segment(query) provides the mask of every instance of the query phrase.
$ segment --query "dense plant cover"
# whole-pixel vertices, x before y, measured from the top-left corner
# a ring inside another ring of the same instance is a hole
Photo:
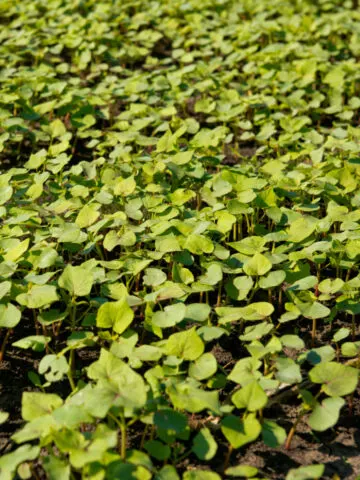
[[[2,0],[0,42],[0,218],[0,308],[1,358],[11,349],[37,360],[21,400],[22,423],[0,457],[0,479],[25,478],[71,479],[214,480],[222,478],[270,478],[272,472],[241,463],[241,455],[252,442],[262,442],[271,449],[289,448],[298,425],[305,422],[315,434],[332,428],[357,399],[360,347],[359,325],[360,247],[360,66],[360,15],[351,1],[231,0],[84,0]],[[302,479],[323,478],[324,465],[305,465],[271,478]],[[291,428],[275,411],[276,404],[291,399],[298,411]],[[3,405],[0,422],[8,422],[7,405]]]

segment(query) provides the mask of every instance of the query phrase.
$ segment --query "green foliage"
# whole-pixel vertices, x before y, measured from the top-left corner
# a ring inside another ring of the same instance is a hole
[[[289,445],[284,419],[272,419],[270,408],[284,390],[293,394],[300,408],[294,427],[302,420],[315,432],[335,427],[357,387],[359,375],[360,203],[359,55],[358,12],[351,10],[351,1],[222,0],[78,1],[5,0],[1,5],[0,86],[0,360],[26,357],[34,371],[28,372],[30,386],[22,392],[22,424],[0,458],[0,478],[100,479],[217,480],[223,477],[257,478],[260,474],[252,465],[236,465],[232,449],[243,449],[252,442],[264,443],[270,450]],[[289,470],[286,480],[322,477],[324,465],[311,465]],[[0,424],[15,419],[0,411]],[[225,448],[229,448],[227,463],[220,473]],[[196,467],[186,469],[187,456]]]

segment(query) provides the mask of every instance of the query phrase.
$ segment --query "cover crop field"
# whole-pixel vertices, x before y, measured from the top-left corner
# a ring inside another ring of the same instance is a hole
[[[357,479],[360,474],[360,400],[359,395],[360,317],[360,11],[352,0],[0,0],[0,423],[0,479],[70,480],[215,480],[236,478],[301,480],[310,479]]]

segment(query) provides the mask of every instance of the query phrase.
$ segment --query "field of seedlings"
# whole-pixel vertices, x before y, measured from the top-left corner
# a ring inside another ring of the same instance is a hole
[[[360,9],[354,0],[0,0],[0,480],[215,480],[239,478],[257,480],[360,480]]]

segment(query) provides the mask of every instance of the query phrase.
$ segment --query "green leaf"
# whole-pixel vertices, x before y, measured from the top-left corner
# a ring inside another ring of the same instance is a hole
[[[16,471],[19,465],[26,461],[30,461],[35,460],[38,456],[40,452],[40,447],[27,444],[25,444],[10,453],[5,454],[1,456],[0,461],[0,471],[2,480],[11,480],[15,477]]]
[[[2,411],[0,411],[0,425],[6,422],[9,416],[9,413]]]
[[[79,212],[75,221],[76,224],[81,228],[86,228],[95,223],[98,218],[99,218],[100,214],[98,210],[98,205],[96,204],[87,204],[89,205],[84,205],[80,211]]]
[[[42,149],[35,153],[36,154],[31,154],[28,161],[24,164],[24,167],[33,170],[37,169],[45,163],[47,152],[45,149]]]
[[[5,186],[0,186],[0,205],[4,205],[12,196],[13,192],[13,188],[9,185]]]
[[[263,408],[264,408],[268,401],[268,397],[257,381],[253,381],[234,393],[231,398],[232,402],[240,409],[246,409],[251,412],[254,412]]]
[[[5,261],[10,261],[14,262],[18,260],[28,249],[30,241],[29,239],[25,239],[24,241],[20,242],[14,247],[9,249],[3,256]]]
[[[217,473],[207,470],[190,470],[185,472],[183,476],[183,480],[221,480],[221,478]]]
[[[70,480],[70,464],[66,460],[62,460],[57,457],[53,455],[49,455],[44,458],[43,463],[44,468],[48,478],[48,480]]]
[[[358,342],[345,342],[341,347],[341,354],[346,357],[354,357],[360,354],[360,341],[356,341]]]
[[[200,337],[198,336],[196,331],[196,327],[191,328],[182,332],[172,334],[169,338],[165,346],[165,351],[167,355],[174,355],[185,360],[195,360],[203,354],[204,348],[204,344]]]
[[[176,470],[173,466],[169,465],[164,465],[155,475],[154,480],[180,480],[180,478]]]
[[[311,319],[315,319],[324,318],[330,315],[331,310],[320,303],[315,301],[316,302],[308,303],[301,303],[297,305],[297,306],[301,312],[302,315],[306,318]]]
[[[312,349],[298,356],[299,363],[305,359],[310,363],[314,365],[318,364],[322,362],[327,362],[332,360],[335,358],[336,354],[335,350],[329,345],[324,345],[324,346]]]
[[[47,415],[57,408],[63,405],[63,401],[58,395],[54,394],[45,393],[37,392],[24,392],[22,398],[22,411],[21,409],[22,418],[27,421],[30,421],[41,416]]]
[[[316,465],[303,466],[296,469],[291,469],[286,476],[286,480],[311,480],[320,479],[324,472],[325,466],[322,464],[314,464]]]
[[[153,314],[151,321],[152,324],[158,327],[163,328],[171,327],[182,321],[184,319],[186,312],[186,308],[185,304],[181,303],[178,303],[165,307],[164,311],[158,311]]]
[[[165,273],[161,270],[156,268],[149,268],[145,269],[145,274],[143,278],[143,281],[145,285],[152,286],[154,287],[160,285],[166,281],[167,277]]]
[[[271,448],[277,448],[283,445],[286,439],[287,435],[285,429],[281,427],[276,423],[272,421],[268,420],[264,420],[262,424],[262,437],[265,444],[266,445]]]
[[[186,305],[186,309],[185,318],[193,321],[202,322],[206,321],[209,316],[211,311],[211,307],[208,305],[204,303],[191,303],[193,304],[188,304]]]
[[[54,354],[44,355],[39,364],[38,370],[40,374],[44,375],[46,380],[49,382],[54,382],[61,381],[66,374],[67,374],[69,370],[69,366],[65,356],[58,356]]]
[[[305,344],[303,340],[297,335],[287,334],[289,335],[284,335],[280,337],[280,340],[282,344],[286,347],[291,348],[298,350],[304,349],[305,345]]]
[[[16,298],[17,302],[21,305],[25,306],[28,308],[35,309],[44,307],[58,301],[59,298],[55,286],[47,285],[43,285],[39,286],[34,284],[27,293],[19,294]]]
[[[123,333],[130,325],[134,318],[134,313],[127,301],[126,294],[124,292],[124,298],[115,302],[107,302],[101,305],[97,313],[96,320],[96,326],[102,328],[110,328],[119,334]]]
[[[174,155],[170,156],[169,159],[171,162],[177,165],[184,165],[190,162],[193,156],[194,152],[194,150],[190,150],[183,152],[179,152]]]
[[[274,311],[274,306],[267,302],[255,302],[242,309],[242,318],[245,320],[252,321],[263,320],[263,319],[271,316]]]
[[[339,417],[340,411],[342,407],[345,403],[344,399],[340,397],[333,397],[324,399],[321,403],[317,402],[311,414],[308,419],[308,422],[311,428],[316,431],[324,431],[329,428],[334,426],[337,422]]]
[[[250,357],[246,357],[238,361],[237,362],[228,377],[228,379],[243,386],[253,381],[261,376],[259,369],[262,364],[259,360]]]
[[[337,278],[333,280],[329,278],[327,278],[319,283],[318,287],[320,292],[330,294],[334,294],[340,290],[343,287],[344,283],[340,278]]]
[[[63,288],[69,292],[73,296],[86,296],[90,294],[92,286],[94,282],[93,274],[91,272],[80,266],[67,265],[60,277],[59,276],[58,283],[59,287]]]
[[[252,325],[248,327],[245,328],[244,334],[239,336],[239,339],[243,341],[247,341],[258,340],[267,335],[273,330],[274,326],[270,323],[264,322],[259,323],[261,324]]]
[[[288,239],[289,242],[297,243],[301,242],[307,238],[315,231],[316,227],[316,221],[311,217],[301,217],[291,223],[288,233],[289,234]]]
[[[10,292],[11,288],[11,282],[9,281],[5,281],[0,283],[0,299],[1,299],[7,295]]]
[[[260,278],[259,283],[260,288],[265,289],[270,289],[282,284],[285,280],[286,274],[283,270],[279,270],[271,272],[265,277]]]
[[[167,460],[170,456],[171,455],[171,451],[170,447],[157,440],[150,440],[146,442],[145,441],[144,447],[147,452],[153,457],[158,460],[161,461]]]
[[[292,291],[296,291],[309,290],[313,288],[317,283],[317,277],[313,276],[308,276],[298,280],[290,287],[288,289]]]
[[[28,349],[30,348],[34,351],[38,352],[42,352],[45,348],[47,344],[51,341],[51,337],[47,337],[42,335],[35,335],[31,336],[25,337],[13,343],[12,345],[18,348],[24,349]]]
[[[132,370],[127,364],[106,350],[102,349],[100,353],[100,357],[98,361],[92,363],[88,369],[88,374],[89,378],[100,381],[94,392],[96,401],[95,406],[100,401],[108,401],[110,406],[126,407],[131,408],[140,408],[145,405],[147,396],[145,383],[141,375]],[[103,394],[103,400],[100,399]]]
[[[192,253],[197,255],[201,255],[205,253],[208,254],[212,253],[214,249],[214,246],[211,240],[201,235],[195,234],[190,234],[186,239],[184,244],[184,248],[188,249]]]
[[[50,132],[52,137],[55,138],[63,136],[66,132],[66,130],[65,126],[61,120],[59,119],[54,119],[56,120],[52,121],[49,127]]]
[[[309,373],[309,377],[312,382],[322,384],[322,390],[328,395],[332,397],[337,397],[347,395],[353,392],[356,388],[358,383],[359,371],[352,367],[333,362],[326,362],[315,366]]]
[[[253,286],[254,282],[252,278],[247,276],[240,276],[233,279],[232,284],[233,288],[231,288],[231,284],[227,286],[227,293],[235,300],[240,301],[245,299],[251,290]]]
[[[117,196],[122,196],[126,197],[130,195],[135,191],[136,187],[136,182],[134,178],[134,176],[129,176],[129,177],[125,179],[121,179],[115,184],[114,189],[114,194]]]
[[[214,356],[210,353],[205,353],[198,358],[194,363],[190,364],[189,371],[189,375],[199,381],[206,379],[212,376],[216,373],[217,369],[217,362]]]
[[[342,327],[333,335],[333,341],[335,342],[339,342],[344,339],[348,337],[350,335],[350,331],[348,328]]]
[[[14,328],[19,322],[21,318],[21,312],[15,306],[10,303],[6,305],[0,303],[0,328]]]
[[[197,413],[206,409],[220,415],[220,405],[217,391],[206,391],[184,382],[167,388],[167,392],[175,408],[182,409],[192,413]]]
[[[246,465],[237,465],[239,466],[230,467],[225,470],[225,474],[232,477],[243,477],[250,478],[254,477],[257,473],[258,469],[254,467]]]
[[[272,264],[269,259],[260,253],[256,253],[253,257],[244,264],[243,269],[247,276],[261,276],[266,274],[272,268]]]
[[[300,366],[295,363],[291,358],[283,357],[278,357],[276,361],[276,367],[277,369],[276,378],[280,381],[284,383],[291,384],[300,383],[302,379],[300,370]]]
[[[223,277],[222,270],[219,264],[211,264],[207,269],[207,270],[206,274],[199,277],[198,281],[201,283],[208,285],[215,285],[221,281]]]
[[[183,414],[170,409],[165,408],[157,411],[154,415],[154,423],[157,427],[170,433],[180,434],[185,430],[188,424],[187,417]]]
[[[204,460],[208,461],[212,459],[215,455],[218,447],[216,442],[209,429],[207,428],[202,428],[193,439],[193,443],[192,450],[200,460]]]
[[[225,437],[233,448],[237,449],[241,447],[246,444],[256,440],[259,435],[261,431],[261,426],[254,414],[249,414],[242,420],[232,415],[226,417],[222,420],[221,425],[221,430]]]

